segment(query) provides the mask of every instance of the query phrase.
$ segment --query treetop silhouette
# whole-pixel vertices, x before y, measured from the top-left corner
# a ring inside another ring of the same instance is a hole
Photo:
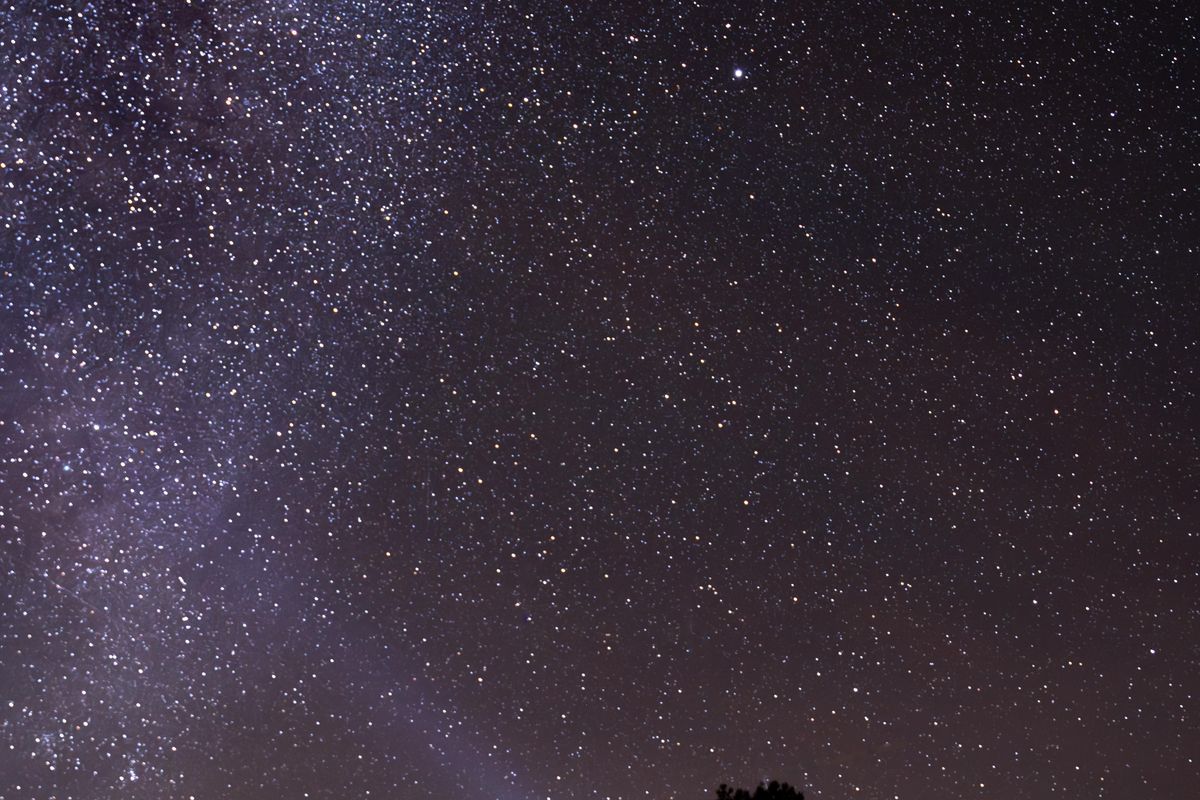
[[[740,788],[734,789],[725,784],[721,784],[717,790],[717,800],[804,800],[804,795],[786,783],[781,784],[776,781],[772,781],[768,784],[760,784],[753,792]]]

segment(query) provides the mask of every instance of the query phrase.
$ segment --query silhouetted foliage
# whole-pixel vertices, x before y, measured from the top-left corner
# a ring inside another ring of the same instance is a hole
[[[786,783],[781,784],[776,781],[772,781],[768,784],[760,784],[752,793],[745,789],[734,789],[724,784],[720,785],[717,790],[717,800],[804,800],[804,795]]]

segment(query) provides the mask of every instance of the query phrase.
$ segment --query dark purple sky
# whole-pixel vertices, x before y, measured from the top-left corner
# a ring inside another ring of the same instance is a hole
[[[1187,798],[1200,780],[1197,399],[1197,18],[1180,3],[1132,15],[1103,3],[1018,12],[999,2],[969,10],[916,3],[467,3],[310,0],[12,2],[0,9],[0,800],[292,800],[496,798],[500,800],[702,800],[721,782],[791,781],[819,800]]]

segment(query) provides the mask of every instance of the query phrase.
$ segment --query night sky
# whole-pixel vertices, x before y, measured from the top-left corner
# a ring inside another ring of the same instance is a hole
[[[1200,379],[1198,20],[1185,2],[1123,12],[1101,3],[1013,11],[1008,3],[493,3],[375,0],[9,0],[0,9],[0,796],[1,800],[704,799],[722,782],[791,781],[819,800],[1187,798],[1200,782]]]

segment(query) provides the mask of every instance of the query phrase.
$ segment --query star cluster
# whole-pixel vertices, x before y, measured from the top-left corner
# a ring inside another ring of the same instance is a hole
[[[0,800],[491,797],[506,800],[704,798],[719,784],[785,779],[817,798],[1186,797],[1200,777],[1197,510],[1197,49],[1194,14],[1178,3],[1135,13],[1100,4],[1025,9],[905,3],[473,3],[292,0],[9,2],[0,9]]]

